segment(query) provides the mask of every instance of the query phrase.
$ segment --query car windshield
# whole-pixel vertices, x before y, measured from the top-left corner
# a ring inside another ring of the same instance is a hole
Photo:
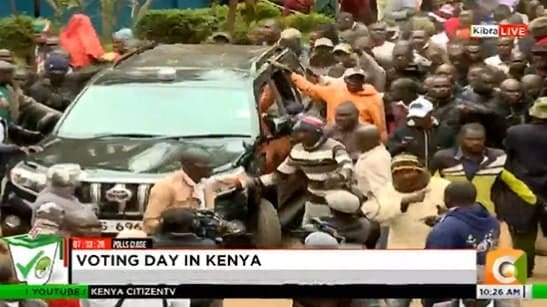
[[[258,120],[253,106],[254,102],[248,91],[241,88],[224,88],[199,86],[199,83],[189,82],[183,85],[134,84],[96,85],[89,87],[78,100],[61,123],[57,133],[60,137],[73,138],[86,138],[108,134],[117,135],[184,136],[244,135],[253,136],[258,129]]]

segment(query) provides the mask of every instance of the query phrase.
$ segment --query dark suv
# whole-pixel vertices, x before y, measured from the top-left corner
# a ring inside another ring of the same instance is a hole
[[[43,152],[31,155],[11,168],[2,194],[1,219],[4,236],[28,230],[31,213],[29,205],[46,183],[46,169],[52,165],[62,163],[78,163],[85,172],[76,196],[84,203],[98,204],[105,234],[114,234],[125,229],[139,229],[152,184],[179,168],[178,158],[181,152],[190,147],[200,147],[210,153],[215,174],[246,172],[257,175],[273,169],[288,153],[286,103],[300,104],[301,100],[297,90],[292,87],[287,75],[271,66],[268,60],[277,60],[296,67],[299,63],[291,51],[258,46],[206,45],[156,45],[137,50],[113,66],[97,74],[69,107],[51,134],[41,144],[44,148]],[[280,225],[274,206],[281,210],[297,189],[294,184],[286,183],[290,188],[283,188],[283,193],[264,191],[259,194],[228,191],[240,195],[220,195],[217,199],[218,212],[226,219],[248,219],[248,223],[255,233],[264,227],[270,242],[280,239]],[[274,95],[275,103],[266,110],[259,110],[262,95],[267,89]],[[298,210],[291,208],[291,216]],[[285,216],[283,222],[291,220]]]

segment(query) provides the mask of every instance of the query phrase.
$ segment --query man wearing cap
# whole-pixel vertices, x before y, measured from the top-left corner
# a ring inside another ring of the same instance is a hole
[[[547,97],[540,97],[529,110],[532,121],[526,124],[518,125],[509,128],[506,135],[505,144],[507,155],[507,161],[504,172],[507,171],[504,183],[500,182],[499,190],[492,194],[498,215],[506,221],[512,234],[515,247],[523,250],[527,253],[529,275],[531,275],[534,267],[536,237],[538,220],[547,199],[547,159],[545,154],[547,150]],[[543,232],[547,233],[544,223],[542,223]]]
[[[37,101],[39,101],[57,110],[62,112],[78,94],[83,87],[83,82],[79,82],[81,75],[78,73],[71,74],[69,78],[68,74],[70,67],[70,60],[62,54],[54,53],[48,56],[44,64],[44,77],[33,84],[29,90],[29,95]]]
[[[452,147],[455,142],[455,134],[453,130],[432,116],[433,108],[433,104],[425,98],[420,96],[408,106],[407,123],[399,127],[390,138],[388,145],[390,153],[394,156],[403,153],[408,153],[417,156],[427,167],[435,152],[440,149]]]
[[[314,84],[310,82],[303,76],[293,72],[291,68],[279,63],[271,63],[281,68],[291,72],[291,78],[296,87],[311,97],[321,99],[326,102],[326,117],[328,123],[335,123],[335,110],[338,105],[347,101],[352,101],[359,110],[359,115],[361,123],[370,123],[375,125],[380,129],[383,139],[387,141],[387,136],[383,103],[381,96],[371,85],[365,83],[366,79],[366,75],[363,70],[356,68],[347,69],[342,78],[334,80],[327,85]]]
[[[334,47],[332,53],[337,62],[337,64],[330,69],[328,73],[328,76],[336,78],[340,78],[344,73],[346,69],[351,68],[355,68],[359,67],[359,61],[358,54],[354,53],[353,49],[351,45],[346,43],[340,43]]]
[[[371,219],[386,225],[390,228],[387,247],[389,249],[423,248],[430,229],[424,222],[425,218],[439,214],[437,206],[444,208],[444,190],[450,182],[442,178],[432,177],[417,157],[412,155],[402,154],[393,158],[391,166],[392,183],[381,188],[375,195],[364,202],[361,209],[366,216]]]
[[[325,137],[324,124],[320,119],[310,116],[302,116],[293,128],[293,136],[296,142],[288,156],[277,168],[273,173],[250,179],[243,182],[237,178],[226,181],[233,185],[240,186],[248,185],[262,187],[273,186],[286,179],[291,175],[300,171],[307,177],[307,200],[302,224],[308,224],[312,218],[329,216],[331,213],[325,198],[330,192],[343,191],[348,198],[358,198],[350,192],[353,169],[352,161],[343,144],[333,139]]]
[[[47,186],[38,194],[36,199],[32,205],[33,211],[33,220],[37,219],[36,212],[41,206],[48,203],[53,203],[60,207],[66,215],[71,210],[92,210],[96,209],[82,204],[74,195],[76,188],[79,186],[81,173],[82,173],[80,166],[76,164],[56,164],[49,168],[46,179],[45,177]]]

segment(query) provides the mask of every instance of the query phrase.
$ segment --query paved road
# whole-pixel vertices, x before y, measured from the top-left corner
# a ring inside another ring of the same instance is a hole
[[[225,300],[223,307],[291,307],[291,300],[255,300],[251,299],[247,300],[239,299],[234,299],[232,300]],[[527,282],[529,283],[540,283],[547,284],[547,256],[536,257],[536,269],[534,277]],[[521,307],[543,307],[547,306],[547,300],[543,300],[539,301],[523,301]],[[421,304],[417,301],[412,304],[412,307],[421,307]]]

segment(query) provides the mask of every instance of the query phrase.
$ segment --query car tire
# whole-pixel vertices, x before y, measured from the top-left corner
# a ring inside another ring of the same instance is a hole
[[[282,230],[277,211],[271,202],[265,199],[261,199],[257,211],[256,232],[254,236],[256,248],[265,248],[280,247],[282,240]]]

